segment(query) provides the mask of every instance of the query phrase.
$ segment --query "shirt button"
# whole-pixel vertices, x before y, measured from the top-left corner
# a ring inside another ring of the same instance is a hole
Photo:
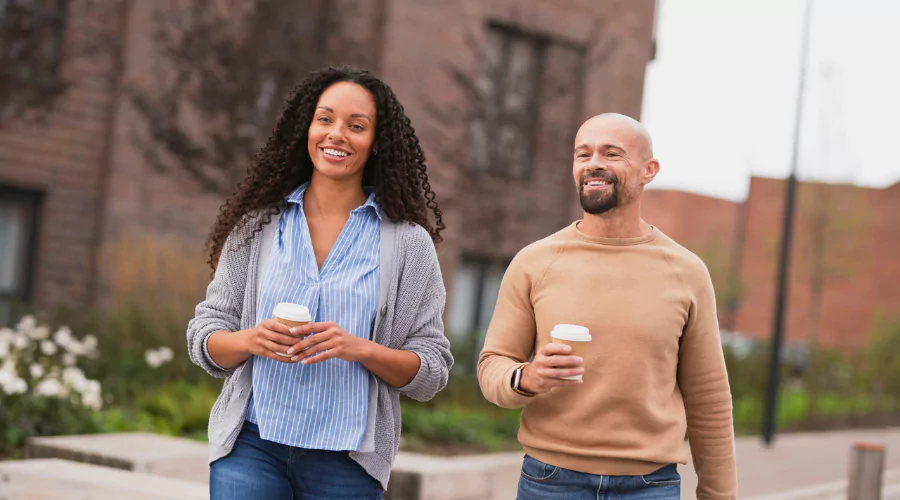
[[[383,317],[386,315],[387,311],[387,305],[384,305],[381,309],[381,316]]]

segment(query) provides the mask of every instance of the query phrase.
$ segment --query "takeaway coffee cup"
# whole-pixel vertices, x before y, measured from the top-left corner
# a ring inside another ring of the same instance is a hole
[[[550,334],[553,343],[569,345],[572,349],[572,355],[581,357],[584,359],[588,344],[592,339],[588,328],[579,325],[563,324],[559,324],[554,327]],[[582,380],[582,375],[561,378],[571,380]]]
[[[306,325],[312,320],[308,308],[302,305],[284,302],[286,303],[279,303],[274,307],[273,316],[276,321],[289,327],[296,327]],[[287,357],[291,355],[278,352],[276,354]]]

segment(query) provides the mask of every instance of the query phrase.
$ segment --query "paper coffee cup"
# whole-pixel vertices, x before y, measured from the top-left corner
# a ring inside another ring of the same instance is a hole
[[[587,350],[587,345],[592,339],[588,328],[579,325],[559,324],[554,327],[550,334],[553,343],[569,345],[572,349],[572,355],[584,358]],[[568,380],[582,380],[582,375],[561,378]]]
[[[276,321],[289,327],[296,327],[308,324],[311,320],[311,316],[309,310],[302,304],[286,303],[278,303],[273,310],[273,316]],[[292,356],[285,353],[276,352],[276,354],[286,357]]]

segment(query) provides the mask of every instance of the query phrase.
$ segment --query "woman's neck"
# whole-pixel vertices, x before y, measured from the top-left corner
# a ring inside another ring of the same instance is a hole
[[[308,215],[329,217],[334,216],[345,216],[358,207],[365,203],[368,197],[361,185],[361,179],[350,179],[346,181],[337,181],[327,178],[314,175],[304,195],[304,210]]]

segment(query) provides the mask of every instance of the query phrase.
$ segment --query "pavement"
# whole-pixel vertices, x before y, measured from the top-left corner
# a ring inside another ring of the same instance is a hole
[[[39,460],[0,463],[0,499],[9,497],[4,490],[11,490],[14,498],[56,498],[60,496],[26,496],[24,491],[91,491],[93,496],[85,494],[78,498],[117,498],[132,497],[146,499],[171,498],[168,492],[184,487],[202,488],[207,477],[206,446],[182,439],[151,435],[125,433],[116,435],[66,436],[34,439],[29,449],[29,457],[62,458],[87,464],[68,463],[51,467]],[[882,499],[900,500],[900,428],[889,429],[780,434],[771,447],[765,447],[759,437],[743,437],[736,440],[739,499],[744,500],[845,500],[851,453],[854,443],[878,443],[886,448]],[[447,500],[503,500],[514,497],[521,464],[521,452],[515,453],[452,457],[425,456],[401,452],[395,464],[392,485],[397,491],[388,498],[424,498]],[[679,467],[682,477],[682,499],[695,499],[697,479],[691,463]]]
[[[854,443],[859,442],[879,443],[885,446],[885,478],[883,494],[885,500],[900,500],[900,429],[881,429],[782,434],[778,436],[771,447],[766,447],[760,437],[745,437],[736,439],[736,450],[739,490],[739,498],[750,500],[768,500],[845,499],[851,452]],[[682,499],[688,500],[695,499],[697,479],[691,463],[679,467],[682,478]]]

